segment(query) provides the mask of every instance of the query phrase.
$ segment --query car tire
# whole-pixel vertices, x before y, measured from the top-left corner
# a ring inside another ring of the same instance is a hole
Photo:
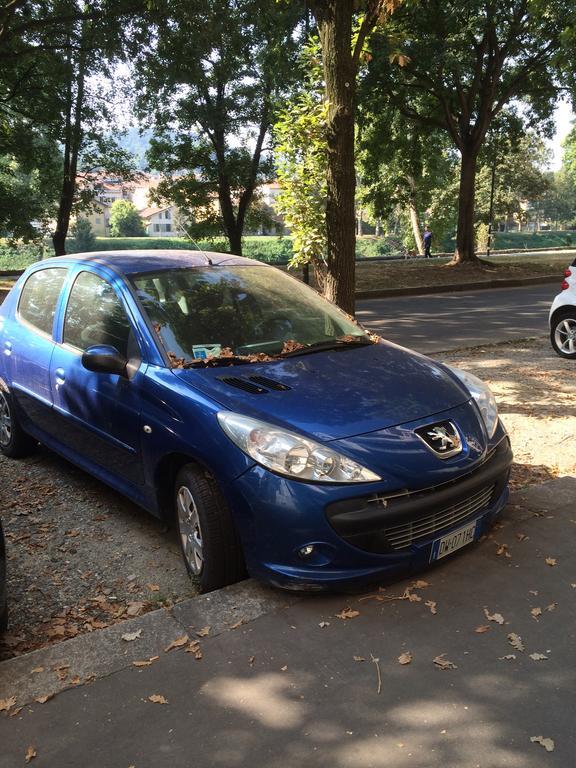
[[[199,580],[201,592],[209,592],[236,582],[246,577],[246,572],[241,544],[234,526],[229,509],[214,479],[203,470],[189,463],[179,471],[175,483],[175,508],[176,528],[185,565],[191,577]]]
[[[27,434],[21,427],[15,412],[11,395],[6,389],[0,389],[0,452],[6,456],[13,458],[20,458],[29,455],[34,449],[36,445],[36,441]]]
[[[576,307],[564,309],[553,316],[550,332],[550,338],[553,349],[560,356],[567,359],[576,359]]]

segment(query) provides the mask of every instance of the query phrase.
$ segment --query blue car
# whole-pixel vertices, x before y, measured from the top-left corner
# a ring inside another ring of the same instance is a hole
[[[270,265],[225,254],[179,251],[119,251],[59,257],[30,266],[0,306],[0,448],[6,456],[23,456],[38,440],[156,515],[175,522],[187,568],[206,592],[250,575],[272,584],[302,591],[360,585],[425,567],[481,537],[506,503],[512,453],[490,389],[476,377],[372,336],[310,288]]]

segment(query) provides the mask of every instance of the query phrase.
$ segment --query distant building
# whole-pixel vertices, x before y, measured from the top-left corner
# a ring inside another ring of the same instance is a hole
[[[140,216],[144,223],[148,236],[165,237],[175,237],[180,235],[181,233],[175,229],[175,220],[178,215],[178,210],[176,206],[172,205],[164,206],[151,206],[139,211]]]

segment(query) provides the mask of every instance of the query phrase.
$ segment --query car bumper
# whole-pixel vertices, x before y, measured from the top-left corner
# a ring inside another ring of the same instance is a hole
[[[434,543],[445,536],[475,522],[474,541],[484,535],[505,505],[508,498],[508,480],[512,456],[508,438],[504,436],[496,446],[492,446],[484,460],[448,481],[434,487],[393,494],[378,482],[351,487],[297,482],[272,474],[258,465],[233,482],[231,499],[243,536],[246,561],[251,575],[258,579],[284,588],[314,591],[357,586],[424,569],[431,563]]]

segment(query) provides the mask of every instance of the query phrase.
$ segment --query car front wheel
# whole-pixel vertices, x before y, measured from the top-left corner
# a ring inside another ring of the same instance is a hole
[[[177,531],[184,560],[189,574],[200,582],[201,592],[208,592],[239,581],[246,576],[241,546],[227,505],[214,479],[203,470],[189,463],[178,472],[175,485],[175,507]]]
[[[31,453],[36,443],[31,437],[24,432],[19,423],[15,413],[11,396],[6,390],[0,389],[0,452],[5,455],[12,458],[18,458],[23,457]]]
[[[569,359],[576,359],[576,308],[570,308],[557,314],[553,320],[551,328],[551,343],[556,353],[562,357]]]

